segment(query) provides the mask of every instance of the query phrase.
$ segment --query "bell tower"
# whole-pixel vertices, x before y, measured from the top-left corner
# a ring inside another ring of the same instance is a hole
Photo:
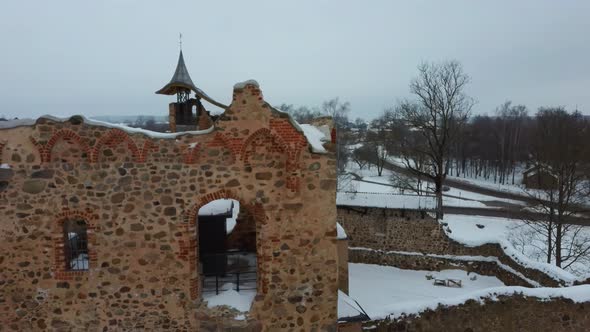
[[[176,95],[176,102],[169,103],[169,120],[170,132],[197,130],[203,130],[209,128],[212,124],[210,115],[201,102],[202,99],[214,105],[223,109],[228,109],[226,106],[214,100],[207,95],[200,89],[195,86],[188,72],[184,59],[182,49],[180,49],[178,61],[175,71],[169,83],[155,93],[157,94],[168,95]],[[194,98],[191,98],[191,92],[194,92]]]

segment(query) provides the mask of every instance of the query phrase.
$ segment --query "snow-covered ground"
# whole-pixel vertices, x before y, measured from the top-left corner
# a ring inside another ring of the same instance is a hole
[[[488,195],[481,194],[470,191],[450,187],[450,190],[444,193],[446,195],[453,196],[465,199],[473,200],[478,201],[499,201],[511,204],[518,205],[525,205],[525,202],[521,201],[502,198],[500,198]]]
[[[571,281],[590,277],[590,265],[587,259],[573,264],[565,271],[545,262],[546,258],[543,254],[546,249],[546,242],[527,225],[520,220],[504,218],[445,214],[444,221],[447,225],[444,229],[449,237],[468,246],[477,246],[489,243],[499,243],[507,255],[512,257],[522,265],[538,269],[558,278]],[[587,238],[590,242],[590,227],[582,227],[577,235],[580,239]]]
[[[337,192],[336,202],[338,206],[344,206],[370,207],[383,208],[406,209],[419,210],[434,210],[436,207],[436,198],[433,196],[403,195],[399,194],[383,193],[350,192],[349,192]]]
[[[510,193],[527,197],[530,195],[538,195],[542,192],[538,190],[526,189],[522,183],[521,185],[521,179],[515,182],[514,186],[511,181],[509,183],[503,184],[495,182],[491,179],[487,179],[483,177],[460,177],[449,175],[448,178],[454,180],[465,183],[474,185],[485,188],[492,189],[498,191]]]
[[[222,286],[223,291],[216,295],[215,293],[204,293],[203,300],[207,301],[207,305],[211,308],[217,306],[228,306],[236,309],[241,312],[245,312],[249,311],[253,300],[256,294],[256,290],[242,290],[238,292],[234,290],[235,286],[231,284],[226,284]]]
[[[529,288],[513,286],[504,286],[502,282],[495,277],[483,276],[459,270],[444,270],[439,272],[404,270],[393,267],[367,264],[349,263],[349,283],[350,297],[354,298],[373,320],[383,319],[388,316],[397,317],[407,314],[418,314],[424,310],[437,308],[439,304],[446,305],[458,305],[470,300],[483,301],[483,299],[495,300],[501,295],[510,295],[521,294],[528,297],[534,297],[544,300],[559,297],[569,298],[575,302],[585,302],[590,301],[590,285],[585,285],[562,288]],[[426,279],[429,275],[438,279],[461,279],[463,287],[459,288],[454,288],[442,286],[434,286],[433,280]]]
[[[392,171],[384,169],[381,176],[378,175],[376,167],[372,166],[369,170],[368,166],[360,170],[357,165],[350,162],[347,166],[347,171],[355,174],[361,177],[362,181],[350,178],[340,187],[340,191],[373,193],[404,194],[415,194],[410,190],[402,190],[393,186],[391,181]],[[470,191],[453,188],[449,188],[451,189],[443,194],[443,204],[446,206],[459,207],[482,208],[494,209],[498,206],[491,206],[486,204],[486,202],[498,201],[516,205],[524,205],[524,202],[475,193]],[[427,191],[427,187],[430,183],[424,182],[422,186],[423,190]]]
[[[425,271],[405,270],[393,267],[358,263],[349,263],[349,282],[350,296],[358,301],[362,307],[372,319],[382,318],[393,313],[407,312],[428,303],[436,302],[442,299],[454,296],[458,296],[478,290],[494,287],[505,286],[497,277],[483,276],[473,273],[468,274],[461,270]],[[462,281],[462,287],[434,286],[434,279],[457,279]]]

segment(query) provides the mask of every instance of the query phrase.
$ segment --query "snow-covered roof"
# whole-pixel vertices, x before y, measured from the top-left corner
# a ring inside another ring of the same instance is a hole
[[[90,119],[80,115],[77,115],[82,119],[85,124],[105,127],[110,128],[119,129],[131,134],[136,133],[140,133],[152,138],[169,139],[173,139],[183,135],[199,135],[211,133],[215,127],[212,126],[205,130],[189,131],[174,133],[166,133],[156,132],[140,128],[135,128],[120,124],[114,124],[102,121]],[[43,115],[36,120],[28,118],[26,119],[19,119],[4,121],[0,121],[0,129],[16,128],[22,126],[31,126],[36,124],[39,119],[47,119],[56,122],[68,122],[73,117],[62,118],[49,115]]]
[[[328,126],[322,126],[318,127],[308,124],[300,124],[288,113],[273,107],[269,104],[268,106],[275,112],[280,115],[287,118],[291,124],[295,129],[303,134],[310,145],[312,150],[312,152],[322,154],[327,152],[323,146],[323,142],[330,141],[330,131]]]
[[[330,141],[329,135],[327,136],[325,132],[328,126],[315,127],[315,126],[308,124],[299,124],[312,149],[312,152],[319,153],[327,153],[326,149],[323,147],[323,143]]]
[[[370,317],[366,314],[362,308],[356,301],[346,294],[340,290],[338,290],[338,321],[341,322],[359,321],[370,320]]]
[[[383,193],[357,192],[338,192],[336,200],[337,205],[342,206],[370,207],[383,208],[408,209],[415,210],[433,210],[436,206],[436,199],[434,196],[416,195],[407,195]]]
[[[343,227],[338,222],[336,223],[337,229],[337,239],[339,240],[343,240],[348,238],[348,237]]]
[[[522,175],[527,175],[531,176],[536,175],[539,171],[549,175],[553,177],[558,178],[557,177],[553,171],[551,166],[542,164],[536,164],[521,172],[524,174]]]

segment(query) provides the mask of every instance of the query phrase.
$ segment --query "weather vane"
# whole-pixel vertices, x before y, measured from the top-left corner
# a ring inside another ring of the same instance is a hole
[[[179,45],[181,52],[182,50],[182,33],[179,33]]]

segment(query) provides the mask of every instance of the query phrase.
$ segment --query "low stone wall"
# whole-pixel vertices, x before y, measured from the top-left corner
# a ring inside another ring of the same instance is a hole
[[[466,246],[449,238],[445,233],[441,225],[433,218],[419,211],[409,211],[391,209],[348,207],[339,206],[337,210],[337,220],[345,229],[349,237],[349,247],[359,247],[368,248],[390,252],[395,251],[411,253],[463,256],[473,256],[496,257],[499,262],[518,272],[542,286],[553,287],[559,286],[560,282],[541,271],[524,267],[505,254],[501,247],[497,244],[487,244],[475,247]],[[436,270],[446,265],[450,261],[454,261],[455,268],[470,269],[460,267],[465,265],[476,266],[484,274],[502,276],[509,284],[531,286],[531,283],[516,275],[512,277],[507,276],[508,272],[492,262],[483,264],[474,260],[469,263],[463,261],[460,265],[456,260],[446,259],[447,263],[441,263],[445,259],[421,258],[415,256],[411,258],[405,257],[384,257],[380,259],[374,255],[351,253],[350,251],[350,261],[362,263],[378,262],[382,264],[411,269],[417,266],[425,270]]]
[[[350,262],[348,246],[348,239],[340,239],[337,241],[338,263],[338,278],[339,290],[340,290],[347,294],[349,293],[349,281],[348,262]]]
[[[460,305],[449,307],[440,307],[435,310],[429,310],[416,315],[407,316],[392,320],[375,321],[364,323],[366,331],[382,332],[389,331],[446,331],[450,332],[457,331],[463,332],[472,331],[534,331],[538,332],[547,331],[588,331],[590,324],[590,303],[575,303],[568,299],[554,299],[550,301],[542,301],[536,298],[519,296],[502,296],[496,301],[488,302],[483,305],[472,300]]]
[[[378,251],[371,251],[355,249],[349,249],[349,262],[354,263],[359,263],[383,265],[394,266],[403,269],[415,270],[438,271],[449,269],[459,269],[476,273],[480,275],[495,276],[506,285],[511,286],[518,286],[531,287],[532,285],[522,278],[512,273],[501,268],[495,262],[469,261],[465,261],[434,257],[425,255],[410,255],[398,253],[386,253]]]

